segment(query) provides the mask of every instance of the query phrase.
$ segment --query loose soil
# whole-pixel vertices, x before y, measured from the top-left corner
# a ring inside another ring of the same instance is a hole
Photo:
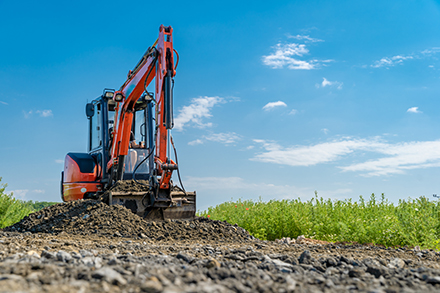
[[[272,242],[255,239],[240,227],[224,222],[200,218],[190,221],[178,221],[148,222],[123,207],[107,205],[98,200],[82,200],[54,205],[30,215],[14,225],[0,231],[0,292],[260,292],[440,292],[440,254],[436,251],[404,248],[394,249],[358,244],[338,244],[306,239],[296,242],[288,239]]]

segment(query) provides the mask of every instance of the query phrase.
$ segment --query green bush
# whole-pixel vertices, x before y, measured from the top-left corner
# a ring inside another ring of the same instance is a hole
[[[59,203],[57,202],[49,202],[41,201],[43,202],[38,201],[34,201],[31,200],[23,202],[25,206],[33,211],[38,211],[46,207],[47,207],[54,205]]]
[[[21,201],[14,198],[12,193],[10,194],[5,193],[6,184],[1,183],[1,176],[0,179],[0,228],[4,228],[11,225],[16,223],[26,216],[30,214],[33,210],[29,208]]]
[[[370,243],[388,246],[412,246],[419,245],[425,248],[440,248],[440,203],[436,201],[429,201],[425,196],[417,199],[400,200],[397,205],[390,203],[383,194],[378,201],[373,193],[368,201],[361,196],[357,202],[350,200],[334,200],[318,198],[317,194],[311,200],[303,202],[299,199],[289,200],[272,200],[267,202],[247,200],[242,200],[226,202],[199,213],[199,215],[215,220],[225,220],[232,224],[237,224],[250,232],[253,236],[265,240],[273,240],[285,237],[297,238],[300,234],[310,238],[334,242],[347,242]]]

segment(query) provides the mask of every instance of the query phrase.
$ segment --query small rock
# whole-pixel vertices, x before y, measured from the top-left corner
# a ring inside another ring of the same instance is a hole
[[[99,269],[92,273],[92,277],[96,279],[102,279],[113,285],[124,285],[128,282],[122,277],[123,276],[111,268],[109,267],[105,267],[100,269]]]
[[[207,262],[206,267],[209,269],[217,267],[217,268],[221,267],[221,265],[218,261],[214,259],[211,259]]]
[[[183,253],[179,253],[176,257],[177,259],[181,259],[186,262],[189,263],[194,260],[194,258],[188,255]]]
[[[161,283],[155,277],[156,281],[152,280],[148,280],[141,285],[141,289],[143,292],[152,293],[162,292],[163,291],[163,287]]]
[[[41,258],[42,257],[49,259],[56,259],[56,258],[55,254],[50,252],[46,250],[43,250],[41,254]]]
[[[434,276],[432,277],[428,277],[426,280],[426,282],[433,285],[438,284],[440,284],[440,277],[438,276]]]
[[[40,258],[40,255],[35,251],[31,250],[27,252],[27,255],[32,256],[30,257]]]
[[[116,231],[113,236],[118,237],[122,237],[122,234],[118,231]]]
[[[392,268],[404,268],[405,264],[405,263],[402,259],[398,258],[393,258],[395,259],[391,259],[389,265],[388,263],[387,267]]]
[[[354,268],[348,271],[350,272],[348,273],[350,277],[355,278],[361,278],[364,274],[365,276],[365,271],[363,269],[356,267]]]
[[[302,264],[310,264],[310,263],[312,259],[310,252],[311,251],[305,250],[300,256],[298,259],[299,263]]]
[[[65,262],[69,262],[72,258],[72,256],[68,253],[64,251],[60,250],[60,252],[59,250],[56,256],[59,262],[60,261]]]

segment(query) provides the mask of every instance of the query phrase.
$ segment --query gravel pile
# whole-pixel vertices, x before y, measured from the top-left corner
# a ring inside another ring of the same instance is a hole
[[[440,292],[440,270],[438,266],[439,252],[427,251],[395,250],[356,246],[357,247],[329,245],[289,245],[258,241],[245,244],[181,244],[173,242],[162,244],[149,244],[141,240],[127,240],[94,236],[77,236],[41,234],[10,232],[0,232],[0,287],[2,292],[180,292]]]
[[[95,234],[104,236],[137,238],[150,239],[156,241],[212,241],[249,241],[253,239],[243,228],[219,221],[213,221],[203,218],[197,218],[191,221],[170,220],[161,222],[148,222],[124,207],[117,205],[110,206],[98,200],[79,200],[54,205],[31,214],[12,226],[5,228],[5,231],[31,232],[36,233],[41,232],[55,234],[63,233],[82,235],[91,235]]]

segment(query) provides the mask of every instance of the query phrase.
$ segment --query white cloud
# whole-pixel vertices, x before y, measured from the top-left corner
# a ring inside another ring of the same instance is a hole
[[[384,57],[380,60],[376,61],[371,65],[370,66],[375,68],[386,67],[386,68],[394,66],[398,64],[403,64],[404,61],[414,59],[412,60],[419,59],[425,59],[436,58],[432,56],[439,53],[440,53],[440,47],[431,47],[433,48],[426,49],[417,53],[413,53],[406,55],[398,55],[391,57]]]
[[[38,110],[34,112],[35,111],[32,110],[28,111],[23,111],[24,116],[26,119],[31,117],[33,113],[35,113],[39,114],[40,117],[44,117],[44,118],[53,116],[52,110]]]
[[[238,135],[234,132],[231,132],[227,133],[217,133],[211,134],[207,136],[204,136],[205,139],[211,141],[218,142],[226,144],[231,144],[241,139],[239,135]]]
[[[349,138],[341,139],[309,146],[297,146],[284,148],[274,142],[262,140],[253,140],[261,144],[265,151],[255,155],[251,160],[293,166],[309,166],[336,161],[349,154],[359,151],[366,151],[387,156],[382,158],[371,160],[361,163],[352,164],[348,166],[340,166],[339,168],[344,171],[351,171],[362,172],[362,176],[378,176],[403,173],[407,170],[434,167],[440,167],[440,140],[432,141],[400,143],[392,144],[382,141],[380,138],[360,139]]]
[[[370,67],[377,68],[385,67],[387,68],[400,64],[402,65],[406,60],[425,59],[435,58],[432,56],[440,52],[440,47],[431,47],[433,48],[426,49],[417,53],[413,53],[406,55],[398,55],[391,57],[384,57],[379,60],[375,61]]]
[[[64,162],[65,161],[61,159],[57,159],[56,158],[55,163],[59,164],[63,164]]]
[[[224,144],[232,144],[236,142],[242,138],[239,135],[234,132],[230,132],[228,133],[213,133],[209,135],[205,135],[202,137],[204,140],[223,143]],[[193,145],[191,146],[202,144],[205,142],[201,139],[196,139],[196,140],[188,142],[188,145]]]
[[[328,134],[329,130],[326,128],[324,128],[320,130],[325,134]]]
[[[32,192],[40,194],[45,193],[45,190],[35,189],[37,190],[32,190]]]
[[[436,54],[440,52],[440,47],[434,47],[432,48],[423,50],[422,52],[421,50],[421,54],[426,55],[431,55]]]
[[[198,199],[198,208],[206,209],[210,206],[214,206],[221,203],[232,199],[233,200],[241,199],[246,200],[248,199],[257,200],[261,197],[263,201],[278,199],[288,199],[301,198],[301,200],[307,200],[314,197],[314,189],[310,188],[299,187],[292,185],[279,185],[268,182],[259,181],[255,182],[239,177],[234,177],[189,177],[185,178],[185,185],[187,190],[196,190],[201,194],[210,194],[211,196],[205,199],[202,198]],[[339,188],[335,190],[319,190],[319,196],[323,196],[329,198],[341,198],[348,194],[352,197],[352,190],[348,188]]]
[[[226,191],[228,198],[221,199],[219,203],[229,199],[230,197],[235,195],[242,198],[248,194],[248,198],[252,198],[256,200],[260,196],[267,199],[284,199],[301,197],[302,198],[310,198],[314,195],[314,191],[312,189],[300,188],[290,185],[275,185],[270,183],[260,182],[256,183],[247,181],[239,177],[188,177],[185,181],[185,185],[188,186],[188,190],[196,189],[199,193],[203,191],[210,194],[219,191],[224,195]]]
[[[258,154],[253,158],[251,160],[294,166],[309,166],[334,161],[345,155],[349,154],[356,150],[366,150],[385,145],[375,140],[355,139],[349,140],[349,139],[344,140],[328,142],[310,146],[297,146],[286,148],[284,148],[274,142],[262,140],[253,140],[256,142],[261,144],[266,151]]]
[[[436,167],[440,167],[440,140],[434,141],[413,142],[405,143],[400,143],[393,145],[389,144],[386,148],[374,150],[377,152],[388,155],[388,157],[373,160],[344,167],[339,167],[344,171],[351,171],[364,172],[363,176],[379,176],[393,174],[400,174],[405,173],[406,170]]]
[[[307,60],[300,60],[295,56],[301,57],[304,55],[309,53],[309,51],[304,44],[298,44],[294,43],[288,44],[283,44],[279,43],[273,47],[275,52],[269,55],[262,57],[263,63],[275,69],[280,68],[286,67],[290,69],[301,70],[308,70],[315,69],[319,67],[325,63],[333,61],[331,60],[319,60],[315,59]]]
[[[199,139],[196,139],[196,140],[188,142],[188,145],[193,145],[191,146],[196,145],[203,144],[203,141]]]
[[[408,109],[407,112],[410,113],[423,113],[417,109],[419,108],[417,107],[412,107]]]
[[[287,35],[288,38],[291,38],[299,40],[304,40],[306,42],[324,42],[324,40],[319,39],[310,37],[309,35],[298,35],[294,36],[290,35]]]
[[[294,115],[298,113],[298,110],[294,109],[292,109],[289,113],[289,115]]]
[[[37,113],[41,116],[39,117],[49,117],[53,116],[52,110],[39,110],[35,112]]]
[[[213,123],[209,123],[203,122],[204,118],[208,118],[212,117],[211,110],[216,104],[224,102],[224,99],[219,97],[206,97],[201,97],[192,99],[191,104],[180,109],[178,114],[174,121],[175,125],[174,128],[178,131],[182,131],[185,126],[190,123],[200,128],[211,127]]]
[[[13,190],[11,191],[13,195],[15,198],[24,199],[26,195],[29,191],[28,189],[19,189],[17,190]]]
[[[30,118],[31,114],[32,116],[33,111],[32,110],[28,111],[25,111],[23,110],[24,117],[27,119]]]
[[[7,105],[9,104],[3,101],[0,101],[1,104]]]
[[[270,102],[265,105],[262,109],[266,111],[272,110],[273,108],[278,107],[287,107],[287,106],[284,102],[280,101],[276,101],[278,102]]]
[[[412,56],[404,56],[398,55],[388,58],[390,57],[385,57],[379,60],[380,61],[376,61],[370,66],[374,68],[387,67],[395,66],[397,64],[402,64],[404,60],[411,59],[415,58]]]
[[[325,78],[323,78],[323,80],[321,84],[316,84],[317,89],[318,88],[320,87],[335,86],[338,88],[336,89],[342,89],[343,84],[342,82],[334,81],[330,81]]]

